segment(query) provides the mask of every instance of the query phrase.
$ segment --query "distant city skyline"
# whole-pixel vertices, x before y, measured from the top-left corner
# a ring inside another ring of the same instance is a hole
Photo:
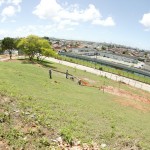
[[[123,45],[141,49],[150,50],[150,7],[150,1],[148,0],[139,1],[135,0],[130,1],[128,0],[114,0],[94,0],[42,0],[31,0],[33,1],[25,0],[0,0],[0,39],[3,39],[5,37],[23,37],[28,35],[33,34],[40,36],[44,36],[75,40],[91,41],[96,42],[103,42]]]

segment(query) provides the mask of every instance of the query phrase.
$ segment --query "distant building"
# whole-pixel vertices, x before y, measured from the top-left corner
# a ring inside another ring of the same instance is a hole
[[[105,51],[101,51],[97,53],[100,55],[100,56],[109,58],[117,60],[126,62],[131,63],[138,63],[138,60],[136,58],[128,56],[118,55],[120,54],[116,54],[109,52]]]
[[[18,55],[18,50],[11,50],[12,54],[17,55]],[[4,54],[9,54],[9,52],[10,51],[6,50],[5,49]]]
[[[116,54],[112,53],[114,52],[108,51],[97,51],[96,49],[86,48],[80,48],[76,49],[71,49],[72,54],[73,53],[77,53],[78,55],[93,56],[94,56],[96,52],[98,56],[100,56],[113,59],[120,61],[122,61],[130,63],[136,63],[134,64],[138,63],[138,61],[135,57],[127,56]]]

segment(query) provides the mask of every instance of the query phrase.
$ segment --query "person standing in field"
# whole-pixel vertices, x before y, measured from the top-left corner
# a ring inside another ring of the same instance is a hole
[[[66,79],[68,79],[68,76],[69,74],[67,69],[66,74]]]
[[[9,54],[11,60],[12,58],[12,51],[10,49]]]

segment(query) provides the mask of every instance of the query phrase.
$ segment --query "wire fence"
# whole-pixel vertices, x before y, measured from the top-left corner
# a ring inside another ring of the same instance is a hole
[[[132,79],[143,82],[143,83],[147,83],[150,84],[150,72],[143,70],[131,67],[130,67],[123,65],[115,63],[102,60],[94,59],[96,58],[91,58],[84,56],[78,55],[71,53],[60,53],[60,55],[70,57],[78,60],[82,60],[88,62],[89,62],[94,65],[91,67],[96,68],[100,70],[103,68],[98,66],[99,65],[106,66],[104,71],[105,71],[118,75],[126,77]],[[117,69],[118,69],[118,71],[114,70]],[[115,69],[113,69],[114,67]]]

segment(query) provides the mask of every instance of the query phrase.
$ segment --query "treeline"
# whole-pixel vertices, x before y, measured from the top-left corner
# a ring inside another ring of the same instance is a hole
[[[36,56],[37,60],[41,60],[45,57],[55,56],[57,55],[55,51],[52,49],[52,45],[51,44],[47,39],[39,37],[35,35],[29,35],[29,36],[22,38],[16,38],[6,37],[2,40],[0,42],[0,51],[1,55],[5,51],[7,50],[9,52],[10,56],[14,50],[18,50],[18,53],[21,53],[28,56],[30,60],[33,60]]]

